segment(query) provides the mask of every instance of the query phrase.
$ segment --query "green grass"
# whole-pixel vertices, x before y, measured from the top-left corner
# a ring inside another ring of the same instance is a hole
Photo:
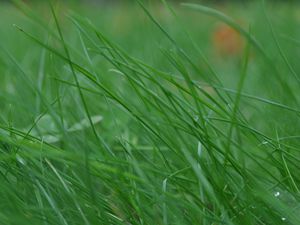
[[[15,5],[0,5],[0,184],[0,225],[37,224],[50,225],[143,224],[199,224],[208,225],[231,224],[300,224],[300,174],[300,139],[299,76],[300,68],[299,33],[300,12],[296,5],[252,3],[246,6],[233,4],[204,6],[195,4],[184,4],[168,5],[167,0],[159,3],[138,0],[131,4],[99,6],[77,5],[59,3],[51,5],[45,4],[26,6],[17,1]],[[240,33],[246,43],[241,55],[223,57],[217,54],[212,41],[212,34],[219,23],[226,23]]]

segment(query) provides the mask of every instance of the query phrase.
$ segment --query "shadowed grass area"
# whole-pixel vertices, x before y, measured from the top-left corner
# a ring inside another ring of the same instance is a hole
[[[71,5],[58,2],[54,4],[26,5],[18,1],[13,5],[0,5],[0,37],[0,200],[0,224],[8,225],[31,224],[64,224],[205,224],[299,224],[299,163],[300,159],[299,146],[299,53],[299,15],[298,5],[250,3],[246,5],[214,5],[206,6],[188,3],[169,5],[168,1],[152,4],[146,1],[138,0],[131,4],[117,5]]]

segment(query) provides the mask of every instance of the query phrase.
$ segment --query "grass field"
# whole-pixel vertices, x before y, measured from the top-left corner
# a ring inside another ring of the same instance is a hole
[[[299,106],[300,98],[300,5],[256,1],[246,4],[209,5],[153,3],[138,0],[131,4],[102,5],[64,4],[60,1],[52,4],[0,4],[0,225],[90,225],[107,224],[176,225],[192,224],[211,225],[230,224],[253,225],[300,224],[300,110]]]

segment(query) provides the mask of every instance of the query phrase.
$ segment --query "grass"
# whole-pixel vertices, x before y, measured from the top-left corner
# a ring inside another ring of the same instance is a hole
[[[14,5],[0,5],[0,37],[0,108],[0,221],[0,225],[39,224],[87,225],[102,224],[215,224],[300,224],[299,184],[300,138],[299,131],[299,41],[299,12],[296,5],[263,3],[257,2],[245,6],[236,4],[203,6],[189,3],[169,5],[167,1],[153,4],[138,0],[131,4],[98,6],[78,5],[57,3],[26,6],[16,0]],[[212,37],[217,27],[224,23],[236,30],[245,42],[240,53],[224,55],[218,53]]]

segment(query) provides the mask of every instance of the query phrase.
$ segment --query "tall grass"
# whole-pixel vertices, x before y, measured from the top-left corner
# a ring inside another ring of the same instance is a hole
[[[250,14],[244,15],[241,6],[230,9],[232,16],[218,10],[194,4],[169,5],[167,1],[153,5],[137,0],[135,4],[122,8],[103,8],[101,16],[96,9],[66,11],[66,5],[58,4],[43,6],[37,10],[29,8],[20,2],[14,1],[19,13],[7,6],[13,13],[9,15],[2,14],[3,19],[15,23],[14,29],[6,27],[10,22],[0,24],[9,31],[9,36],[1,35],[0,69],[2,82],[0,96],[1,115],[0,120],[0,224],[65,224],[238,224],[299,224],[299,160],[299,99],[297,49],[299,32],[295,30],[297,23],[294,9],[260,4],[249,4]],[[240,55],[223,57],[214,52],[210,37],[214,24],[223,22],[237,31],[244,40],[245,44]],[[242,18],[246,21],[241,24],[237,18]]]

